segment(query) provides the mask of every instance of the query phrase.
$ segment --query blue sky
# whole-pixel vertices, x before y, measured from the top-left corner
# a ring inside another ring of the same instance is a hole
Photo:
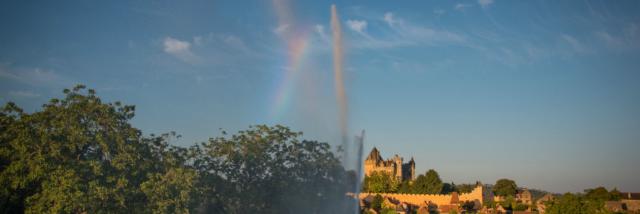
[[[176,131],[184,136],[174,144],[186,146],[219,135],[219,129],[235,131],[253,124],[283,124],[305,133],[304,137],[338,144],[339,134],[333,77],[330,17],[330,4],[337,4],[343,32],[345,81],[349,103],[349,124],[351,134],[366,129],[365,153],[376,145],[387,158],[397,153],[407,158],[414,155],[420,174],[433,167],[445,181],[494,183],[497,178],[513,178],[519,185],[559,192],[576,191],[597,186],[616,187],[624,191],[640,191],[640,154],[640,14],[640,1],[401,1],[362,1],[344,2],[322,1],[160,1],[2,1],[0,8],[0,102],[13,101],[32,112],[52,97],[60,97],[62,89],[81,82],[96,90],[106,100],[136,105],[137,113],[133,123],[147,134]]]

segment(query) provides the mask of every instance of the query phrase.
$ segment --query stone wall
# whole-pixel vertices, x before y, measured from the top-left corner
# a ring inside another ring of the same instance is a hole
[[[439,206],[444,205],[449,205],[451,202],[452,194],[410,194],[388,193],[360,193],[359,197],[361,201],[368,196],[374,196],[378,194],[384,197],[389,197],[412,205],[419,206],[429,202],[435,203]],[[472,192],[468,193],[460,194],[459,199],[460,202],[469,201],[473,201],[477,200],[481,203],[483,203],[483,190],[482,186],[477,186]]]
[[[632,200],[622,199],[621,202],[625,204],[626,204],[628,212],[629,211],[640,211],[640,200]]]

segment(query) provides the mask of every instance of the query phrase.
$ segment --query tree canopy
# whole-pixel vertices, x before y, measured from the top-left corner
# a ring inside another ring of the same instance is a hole
[[[517,186],[514,180],[506,179],[503,178],[496,181],[496,183],[493,187],[493,191],[494,195],[499,196],[505,196],[503,197],[510,196],[514,196],[517,192]]]
[[[353,173],[346,172],[328,144],[315,141],[301,140],[302,133],[291,131],[288,127],[258,125],[230,136],[224,135],[187,148],[170,145],[169,140],[181,137],[174,133],[144,136],[141,131],[131,125],[130,120],[134,117],[135,107],[118,102],[104,103],[92,90],[79,85],[71,89],[64,89],[64,98],[51,100],[40,110],[29,114],[13,103],[7,103],[0,111],[0,213],[191,213],[196,212],[213,213],[290,213],[295,212],[327,213],[345,212],[350,202],[344,195],[355,187]]]
[[[362,187],[364,192],[379,193],[391,193],[397,191],[400,183],[396,177],[386,172],[378,171],[374,171],[369,176],[365,176]]]
[[[419,194],[440,194],[444,185],[441,180],[438,174],[435,170],[431,169],[430,169],[423,175],[419,175],[414,182],[414,186],[413,189],[414,193]]]

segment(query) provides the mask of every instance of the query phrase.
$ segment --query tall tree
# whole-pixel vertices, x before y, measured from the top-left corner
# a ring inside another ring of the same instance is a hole
[[[515,196],[515,195],[517,191],[517,186],[515,182],[515,181],[508,179],[503,178],[496,181],[496,183],[493,187],[493,194],[497,196],[505,196],[503,197],[510,196]]]
[[[221,208],[226,212],[237,213],[289,213],[294,212],[333,213],[347,210],[341,203],[345,201],[345,192],[352,187],[345,183],[347,174],[336,156],[332,153],[328,144],[314,141],[305,141],[298,139],[302,133],[292,131],[288,128],[283,126],[272,127],[260,125],[243,131],[229,137],[212,138],[207,142],[200,145],[201,155],[195,165],[205,177],[223,175],[222,185],[217,185],[218,189],[216,193],[207,197],[222,204]]]
[[[414,182],[413,188],[413,192],[417,194],[440,194],[444,185],[441,180],[438,174],[435,170],[431,169],[430,169],[423,175],[418,176],[418,177]]]
[[[65,89],[65,99],[53,99],[43,106],[43,110],[31,114],[25,113],[13,104],[6,105],[2,114],[2,122],[9,125],[2,131],[0,154],[7,164],[0,173],[0,185],[4,209],[9,210],[24,208],[29,212],[106,212],[116,213],[134,210],[144,207],[144,195],[135,187],[141,184],[151,163],[139,155],[144,147],[139,141],[141,135],[139,130],[131,126],[128,122],[134,115],[134,107],[115,103],[104,104],[95,94],[94,90],[85,90],[84,85],[78,85],[71,90]]]
[[[303,213],[337,213],[349,211],[345,193],[355,188],[356,175],[345,171],[327,143],[298,139],[302,134],[281,126],[256,126],[229,137],[225,134],[202,144],[186,148],[170,145],[169,140],[180,137],[173,133],[145,137],[129,123],[134,115],[134,107],[118,103],[103,103],[92,90],[80,85],[70,90],[64,90],[64,99],[53,99],[39,111],[28,114],[11,102],[0,109],[0,213],[190,213],[195,211],[218,213]]]

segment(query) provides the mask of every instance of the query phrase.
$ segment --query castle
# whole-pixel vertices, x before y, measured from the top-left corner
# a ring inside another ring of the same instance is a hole
[[[474,209],[480,209],[484,201],[484,190],[482,185],[479,181],[471,192],[459,194],[458,192],[453,192],[449,194],[421,194],[399,193],[384,193],[362,192],[356,195],[349,195],[359,199],[361,208],[370,207],[375,196],[379,195],[383,197],[384,206],[394,209],[399,213],[406,213],[413,210],[419,213],[426,213],[439,212],[444,213],[453,211],[460,212],[463,206],[473,205]],[[369,176],[375,172],[384,172],[402,181],[410,180],[410,184],[415,178],[415,163],[412,157],[408,163],[403,163],[403,158],[396,154],[393,158],[385,160],[381,157],[380,152],[374,147],[364,162],[364,172],[365,176]]]
[[[391,159],[385,160],[381,157],[380,152],[374,147],[364,162],[364,170],[365,176],[370,176],[374,172],[384,172],[390,175],[394,175],[397,179],[401,181],[408,180],[415,180],[415,163],[412,157],[408,163],[403,163],[403,158],[398,156],[397,154]]]

